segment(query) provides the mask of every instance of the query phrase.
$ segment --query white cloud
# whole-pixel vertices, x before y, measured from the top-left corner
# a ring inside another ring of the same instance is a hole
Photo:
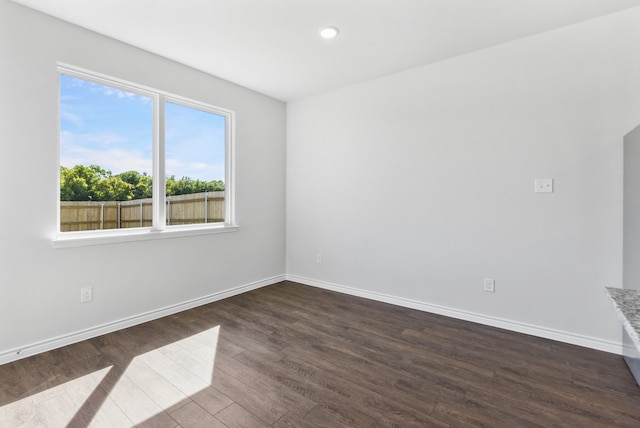
[[[66,167],[72,167],[76,165],[97,165],[116,174],[126,171],[134,170],[140,172],[152,173],[152,158],[137,150],[126,150],[118,148],[102,149],[88,148],[74,143],[76,136],[67,132],[62,132],[61,139],[62,146],[60,164]]]
[[[201,162],[194,162],[190,164],[189,163],[189,168],[193,170],[200,171],[209,168],[209,165],[206,164]]]
[[[66,81],[69,86],[74,87],[80,87],[84,86],[85,82],[85,80],[78,78],[73,77],[69,77]]]
[[[67,121],[72,123],[76,126],[82,126],[84,123],[83,118],[79,115],[75,114],[71,112],[66,108],[67,106],[63,104],[61,104],[60,112],[60,116],[61,120]]]
[[[95,145],[101,145],[106,146],[126,142],[128,139],[122,135],[114,132],[104,132],[98,133],[86,134],[82,135],[82,139]]]
[[[69,149],[74,145],[80,147],[89,146],[97,148],[124,143],[127,143],[130,139],[125,136],[116,132],[100,132],[77,134],[70,131],[61,131],[61,138],[62,150]],[[149,142],[149,148],[151,148],[151,142]]]
[[[151,174],[152,164],[151,159],[144,157],[141,153],[131,152],[126,152],[118,149],[105,151],[97,151],[87,150],[75,154],[80,155],[75,162],[70,162],[70,165],[82,164],[87,165],[94,164],[98,165],[107,170],[111,171],[115,174],[132,170],[137,172]]]
[[[148,103],[151,102],[151,98],[132,92],[100,84],[89,82],[90,86],[90,90],[93,92],[99,92],[106,96],[114,96],[120,99],[138,99],[144,103]]]
[[[209,181],[212,180],[224,180],[224,165],[215,165],[198,162],[191,162],[187,163],[175,158],[168,158],[165,162],[166,175],[170,176],[173,175],[178,179],[185,177],[189,177],[193,179],[197,179]]]
[[[165,162],[165,167],[167,170],[172,169],[180,169],[186,167],[185,163],[177,159],[173,158],[167,158]]]

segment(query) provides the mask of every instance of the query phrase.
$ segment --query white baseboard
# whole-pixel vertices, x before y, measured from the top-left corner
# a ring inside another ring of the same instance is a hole
[[[391,304],[472,322],[562,342],[616,354],[622,355],[622,343],[610,341],[563,331],[491,316],[423,302],[360,289],[313,279],[287,274],[286,279],[290,281],[352,295]]]
[[[19,348],[4,351],[0,351],[0,365],[36,354],[48,351],[64,346],[136,325],[206,304],[266,286],[274,284],[285,280],[285,275],[279,275],[209,295],[123,319],[60,336],[35,343],[27,344]]]
[[[0,365],[23,358],[136,325],[193,308],[286,280],[391,304],[477,323],[594,349],[621,355],[623,352],[622,343],[610,341],[495,317],[428,303],[350,287],[288,274],[272,277],[181,303],[101,325],[34,343],[10,350],[0,351]]]

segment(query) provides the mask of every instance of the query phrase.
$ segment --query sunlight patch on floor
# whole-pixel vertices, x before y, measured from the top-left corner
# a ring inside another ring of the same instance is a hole
[[[219,330],[218,326],[208,330],[158,348],[133,358],[127,366],[110,366],[6,405],[0,408],[0,427],[65,426],[74,421],[90,419],[90,427],[132,426],[153,418],[165,411],[169,412],[188,402],[189,397],[209,387],[213,376]]]
[[[0,427],[11,427],[56,426],[65,427],[72,421],[78,411],[113,367],[111,366],[48,389],[11,403],[0,407]]]

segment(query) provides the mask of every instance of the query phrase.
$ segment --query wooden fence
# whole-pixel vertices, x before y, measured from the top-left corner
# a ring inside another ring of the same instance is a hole
[[[61,232],[72,231],[144,227],[150,227],[152,223],[152,199],[147,199],[127,201],[112,201],[60,202],[60,228]],[[223,222],[225,213],[224,198],[225,191],[217,191],[167,197],[166,208],[166,224],[171,225]]]

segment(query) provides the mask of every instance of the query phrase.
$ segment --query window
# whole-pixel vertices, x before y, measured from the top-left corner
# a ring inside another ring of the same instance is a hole
[[[91,243],[102,242],[101,237],[137,237],[154,232],[208,232],[233,227],[231,167],[233,112],[160,91],[66,66],[59,66],[60,93],[59,98],[59,233],[56,241],[95,238]]]

